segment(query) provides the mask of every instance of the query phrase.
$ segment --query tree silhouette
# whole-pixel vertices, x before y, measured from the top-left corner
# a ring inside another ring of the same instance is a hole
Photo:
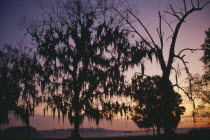
[[[36,77],[39,70],[39,65],[37,62],[36,56],[31,56],[32,52],[34,52],[30,49],[25,48],[27,47],[22,47],[23,44],[19,44],[16,48],[9,45],[6,45],[1,53],[1,83],[1,109],[2,113],[0,114],[5,118],[1,118],[2,123],[3,121],[8,122],[8,113],[10,112],[14,113],[16,117],[23,121],[27,126],[28,127],[27,131],[27,135],[29,139],[29,133],[30,125],[29,118],[34,115],[34,108],[41,102],[41,98],[38,96],[38,92],[36,84],[37,84],[37,80]]]
[[[28,47],[22,47],[25,46],[21,43],[20,45],[19,43],[19,50],[18,59],[16,60],[14,65],[15,69],[14,71],[16,75],[17,75],[19,80],[19,84],[21,89],[19,97],[19,101],[17,106],[15,110],[14,110],[17,117],[21,117],[20,118],[27,126],[27,136],[29,139],[30,135],[30,131],[29,133],[30,127],[30,122],[29,120],[31,116],[34,116],[34,110],[37,105],[42,101],[40,95],[38,95],[38,85],[37,87],[38,82],[37,78],[40,70],[40,66],[37,60],[36,56],[33,52],[32,49],[26,48]]]
[[[205,73],[203,77],[205,78],[203,79],[210,80],[210,28],[204,33],[206,33],[206,37],[204,43],[201,47],[204,51],[204,53],[201,59],[202,63],[203,62],[205,66]]]
[[[0,124],[9,123],[9,119],[8,116],[9,112],[14,111],[16,108],[18,104],[19,95],[20,95],[21,88],[19,85],[19,80],[15,72],[15,62],[17,59],[18,49],[13,48],[9,45],[5,45],[1,51],[0,49],[0,113]]]
[[[132,115],[132,120],[136,123],[138,127],[143,128],[148,128],[153,127],[153,131],[155,126],[157,129],[157,133],[159,136],[160,132],[160,128],[164,126],[164,119],[163,114],[165,111],[162,103],[165,95],[161,87],[161,77],[159,76],[151,76],[153,77],[148,76],[145,78],[137,75],[133,77],[132,82],[132,94],[134,98],[134,101],[138,104],[134,107],[134,111]],[[174,91],[172,87],[171,86],[170,92],[170,96],[166,97],[170,104],[169,103],[170,112],[169,116],[170,116],[172,121],[170,125],[174,128],[176,128],[177,127],[183,113],[184,113],[185,109],[183,106],[180,106],[181,102],[182,102],[181,95]]]
[[[159,36],[159,42],[156,41],[145,25],[140,18],[137,17],[130,6],[127,8],[125,12],[120,12],[120,11],[116,9],[116,10],[121,17],[126,21],[130,28],[129,30],[137,35],[141,40],[140,44],[144,45],[150,54],[151,55],[149,56],[154,55],[158,62],[161,68],[162,72],[161,89],[164,89],[163,94],[165,94],[164,98],[162,103],[164,104],[165,111],[163,114],[164,118],[165,116],[164,127],[164,132],[169,135],[174,133],[172,128],[173,127],[169,125],[172,124],[172,120],[170,117],[170,103],[171,102],[166,99],[171,96],[171,92],[169,91],[171,88],[170,82],[169,78],[172,70],[174,69],[173,64],[174,60],[176,59],[180,60],[183,64],[187,74],[188,72],[189,74],[189,70],[186,64],[188,63],[184,60],[185,55],[182,55],[184,51],[188,50],[193,51],[197,50],[198,49],[186,48],[182,49],[179,53],[175,53],[176,45],[177,38],[182,25],[186,20],[187,17],[191,15],[197,11],[200,11],[206,7],[210,2],[204,2],[199,0],[191,1],[191,4],[189,1],[183,0],[183,7],[178,8],[170,4],[166,11],[163,11],[163,13],[159,11],[159,24],[157,28],[158,38]],[[163,24],[167,26],[171,31],[172,34],[165,40],[171,39],[171,41],[170,46],[166,46],[164,42],[164,39]],[[132,21],[137,21],[134,23],[138,23],[140,27],[142,27],[146,34],[146,37],[142,31],[140,31],[134,26]],[[167,61],[163,55],[163,49],[166,49],[164,48],[169,48],[168,57]],[[167,20],[166,17],[167,15],[171,20],[172,21]],[[180,88],[178,84],[174,85]],[[192,99],[188,94],[186,95],[191,99]],[[133,20],[130,20],[132,16]],[[162,14],[164,13],[165,15]]]
[[[124,85],[124,78],[119,69],[125,69],[127,65],[123,61],[129,62],[130,54],[129,56],[124,53],[128,49],[127,32],[120,29],[120,21],[118,21],[116,16],[114,16],[107,1],[103,1],[97,0],[93,2],[89,1],[72,0],[65,2],[59,2],[49,10],[44,10],[46,18],[40,21],[31,20],[29,24],[25,23],[27,31],[37,46],[37,50],[40,56],[43,70],[40,74],[41,85],[43,93],[50,93],[45,95],[45,100],[48,105],[44,110],[51,106],[54,117],[57,111],[59,118],[61,113],[64,120],[64,115],[68,114],[69,122],[74,125],[74,129],[72,133],[72,137],[79,137],[79,129],[83,120],[86,116],[90,119],[95,119],[97,124],[99,124],[99,120],[103,118],[112,119],[113,115],[120,111],[124,111],[125,113],[128,108],[125,104],[120,105],[119,102],[105,102],[110,99],[115,95],[122,95],[125,88]]]
[[[194,100],[197,99],[201,101],[198,106],[197,106],[193,112],[194,121],[195,123],[197,119],[202,118],[206,118],[210,116],[210,91],[209,80],[205,79],[206,75],[200,76],[202,75],[196,74],[195,75],[188,77],[188,79],[186,80],[190,81],[189,86],[187,88],[186,92],[190,95],[191,95]]]
[[[210,30],[209,28],[207,32],[206,30],[206,37],[204,43],[201,47],[204,52],[203,56],[202,56],[201,60],[204,64],[204,69],[205,71],[203,75],[196,74],[194,75],[190,75],[187,79],[189,82],[187,93],[192,96],[193,99],[200,99],[201,101],[201,102],[197,107],[193,113],[194,117],[200,117],[205,118],[210,116],[210,77],[210,38]]]

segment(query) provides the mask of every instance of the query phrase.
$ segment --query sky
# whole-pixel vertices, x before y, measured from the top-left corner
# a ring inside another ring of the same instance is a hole
[[[17,26],[20,22],[23,17],[32,18],[38,18],[42,16],[42,12],[40,6],[43,0],[0,0],[0,49],[5,43],[12,44],[16,44],[17,41],[24,39],[24,35],[20,28]],[[210,4],[204,10],[195,13],[191,15],[186,19],[186,23],[183,24],[179,33],[176,45],[176,52],[178,52],[184,48],[199,48],[201,44],[203,44],[205,36],[205,32],[210,26]],[[146,26],[153,37],[157,40],[157,35],[156,28],[158,25],[158,11],[166,10],[169,3],[180,7],[180,0],[172,1],[174,0],[129,0],[131,5],[139,11],[138,16],[143,22]],[[189,62],[188,66],[191,72],[195,74],[196,73],[202,74],[203,70],[203,64],[199,60],[202,55],[201,51],[193,53],[189,52],[185,52],[186,56],[186,61]],[[151,63],[145,59],[145,73],[148,75],[161,75],[161,69],[157,63]],[[182,92],[183,101],[183,105],[187,108],[185,116],[189,116],[192,109],[192,105]],[[128,80],[137,72],[141,72],[139,67],[134,67],[134,69],[130,69],[126,73]],[[44,119],[42,115],[42,110],[37,109],[37,113],[38,117],[34,117],[32,122],[38,123],[38,121]],[[167,53],[169,46],[170,40],[165,42],[166,46],[164,50],[164,57],[167,58]],[[131,129],[133,128],[138,129],[133,122],[129,122],[129,128],[122,126],[123,129]],[[163,30],[164,28],[166,38],[170,35],[170,31],[168,27],[164,26]],[[180,81],[184,79],[187,75],[183,72]],[[58,126],[62,128],[62,123],[54,124],[54,126]],[[107,124],[106,128],[116,129],[111,126]],[[52,118],[48,117],[52,125],[53,127],[53,123]],[[176,62],[174,66],[177,66],[178,62],[181,66],[181,62],[175,61]],[[136,24],[136,27],[141,31],[143,30]],[[11,117],[11,122],[15,123],[14,118]],[[171,79],[173,83],[174,81],[173,73]],[[39,129],[45,128],[40,126],[35,126],[40,128]],[[88,128],[88,125],[84,126]],[[86,124],[88,124],[86,119]],[[136,38],[137,40],[140,38]],[[43,123],[39,123],[40,125]]]

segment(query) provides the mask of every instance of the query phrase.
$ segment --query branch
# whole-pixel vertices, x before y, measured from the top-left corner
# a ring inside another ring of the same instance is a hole
[[[138,36],[142,39],[144,43],[152,49],[153,49],[153,48],[147,40],[140,34],[130,22],[130,21],[123,16],[116,8],[113,9],[126,21],[135,32],[137,35],[138,33]]]
[[[195,7],[193,1],[191,0],[191,4],[194,9]]]
[[[168,21],[162,17],[162,18],[169,27],[171,30],[174,35],[174,32],[170,24],[169,22],[168,24]]]
[[[166,40],[167,42],[169,38],[172,38],[172,36],[169,36]]]
[[[189,50],[190,51],[193,53],[195,51],[200,50],[204,50],[206,49],[202,49],[196,48],[198,49],[184,48],[186,49],[182,49],[178,54],[178,56],[180,56],[182,52]]]
[[[170,8],[173,13],[172,13],[168,11],[163,11],[163,12],[171,15],[175,17],[180,20],[182,19],[176,14],[181,12],[176,12],[170,3]]]
[[[202,10],[206,5],[210,4],[210,2],[206,2],[201,8]],[[198,4],[198,6],[199,6],[199,5]]]
[[[173,56],[181,60],[183,63],[185,67],[186,73],[189,73],[189,70],[186,64],[189,63],[183,60],[185,59],[183,59],[185,55],[184,54],[181,58],[179,55],[175,55]]]
[[[157,46],[154,41],[154,40],[149,32],[145,26],[139,18],[130,11],[132,10],[128,10],[128,11],[140,24],[144,29],[150,38],[154,46],[157,47]]]
[[[194,99],[191,97],[190,96],[188,92],[187,92],[181,87],[177,84],[175,84],[174,86],[173,84],[173,88],[175,86],[182,90],[187,96],[190,100],[194,102]]]
[[[161,49],[163,49],[163,40],[162,27],[162,20],[161,22],[162,17],[160,11],[159,12],[159,32],[157,28],[157,30],[159,37],[161,45]]]
[[[184,15],[177,24],[175,28],[175,32],[173,34],[172,41],[170,47],[169,57],[167,67],[170,68],[173,62],[174,50],[176,42],[177,37],[181,26],[183,22],[184,22],[187,17],[187,16],[196,11],[200,11],[201,10],[209,3],[210,3],[210,2],[205,3],[202,7],[203,8],[198,7],[196,8],[194,7],[192,8],[184,14]],[[175,17],[177,16],[175,15],[174,15]],[[173,8],[172,5],[171,7]]]
[[[187,13],[186,0],[183,0],[185,13]]]

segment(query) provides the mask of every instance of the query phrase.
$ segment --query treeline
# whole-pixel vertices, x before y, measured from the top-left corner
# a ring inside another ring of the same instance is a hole
[[[141,20],[135,13],[129,4],[122,6],[122,3],[110,1],[95,0],[91,1],[72,0],[68,1],[57,1],[51,3],[52,7],[43,9],[44,18],[38,19],[26,19],[21,25],[26,34],[31,40],[31,46],[20,42],[17,46],[5,45],[0,51],[0,124],[9,123],[8,115],[11,111],[24,122],[29,128],[30,124],[29,118],[34,115],[34,109],[41,103],[45,103],[44,113],[51,108],[54,117],[57,112],[59,118],[67,115],[70,122],[74,127],[72,134],[73,137],[79,137],[79,129],[85,117],[95,120],[98,125],[101,119],[106,119],[110,120],[119,113],[122,115],[131,115],[132,119],[140,128],[157,128],[158,134],[160,134],[160,128],[164,128],[164,133],[169,135],[174,134],[174,130],[178,125],[181,115],[185,112],[185,108],[181,106],[182,100],[180,95],[172,88],[177,87],[184,91],[177,82],[174,86],[169,79],[173,68],[174,59],[179,59],[183,62],[185,71],[190,75],[189,70],[184,59],[183,52],[188,50],[195,51],[195,49],[188,48],[181,50],[177,55],[175,52],[177,37],[181,26],[188,16],[203,9],[208,3],[202,3],[199,1],[188,3],[183,0],[183,8],[181,12],[176,11],[175,7],[170,5],[168,11],[159,12],[159,24],[157,28],[157,32],[160,40],[156,42]],[[155,58],[160,65],[162,72],[162,76],[149,76],[145,74],[143,61],[144,57],[151,61]],[[163,50],[166,47],[164,43],[165,39],[163,31],[164,26],[170,27],[172,33],[168,60],[164,59]],[[135,66],[141,67],[140,73],[135,75],[131,80],[131,83],[126,82],[124,72]],[[136,102],[136,106],[129,106],[128,104],[112,100],[115,96],[128,97]],[[170,21],[166,20],[164,14],[176,20],[175,25],[173,29]],[[185,91],[189,98],[193,101],[192,90],[190,85],[190,91]],[[146,35],[137,29],[137,25],[134,26],[134,20],[146,33]],[[209,47],[202,46],[206,52],[209,51]],[[177,80],[181,70],[177,70],[176,75]],[[207,61],[203,57],[202,60]]]

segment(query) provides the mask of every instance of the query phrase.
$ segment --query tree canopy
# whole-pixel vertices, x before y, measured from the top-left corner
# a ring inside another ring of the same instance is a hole
[[[133,121],[137,124],[138,127],[143,128],[157,127],[157,133],[160,134],[160,128],[164,126],[164,121],[166,121],[163,115],[165,111],[163,106],[164,98],[165,94],[163,94],[163,90],[161,87],[161,77],[159,76],[151,76],[153,77],[148,76],[144,78],[141,76],[136,75],[132,80],[132,92],[136,106],[134,107],[134,111],[132,117]],[[169,108],[170,108],[170,112],[169,116],[170,116],[172,120],[172,124],[170,124],[173,128],[177,127],[182,115],[185,111],[185,107],[179,105],[182,103],[181,95],[174,91],[171,85],[170,93],[169,96],[166,97],[170,104],[168,104]]]
[[[57,111],[59,116],[68,114],[69,122],[74,125],[74,130],[71,136],[79,136],[79,128],[84,118],[95,119],[98,125],[101,118],[112,118],[116,111],[117,110],[121,110],[118,103],[107,102],[107,96],[110,100],[115,95],[123,95],[125,90],[124,77],[121,73],[121,70],[128,65],[123,62],[129,62],[130,57],[127,36],[128,32],[120,28],[120,22],[114,17],[107,1],[103,1],[97,0],[93,2],[92,1],[70,0],[72,1],[61,2],[57,3],[51,10],[45,11],[45,18],[41,20],[33,20],[26,24],[26,28],[27,32],[32,38],[37,47],[37,50],[40,57],[43,69],[43,72],[40,72],[40,83],[44,93],[49,93],[45,100],[53,111],[54,116]],[[122,107],[125,111],[127,107],[123,104]],[[113,107],[117,108],[113,111]]]
[[[171,73],[174,68],[174,61],[176,60],[180,61],[183,65],[185,72],[189,75],[189,70],[187,66],[187,62],[185,60],[183,52],[188,50],[193,51],[198,50],[193,48],[183,48],[180,52],[176,52],[177,45],[176,44],[178,36],[182,26],[186,21],[188,17],[196,12],[204,9],[209,3],[208,1],[193,0],[189,2],[185,0],[182,0],[182,4],[178,8],[174,5],[170,4],[165,10],[158,12],[158,17],[159,21],[156,30],[152,32],[148,30],[148,29],[144,22],[137,15],[131,6],[129,5],[127,9],[122,12],[116,9],[117,13],[125,20],[127,24],[130,28],[129,29],[134,35],[140,39],[139,44],[146,49],[149,53],[151,57],[150,57],[150,61],[154,55],[159,64],[162,71],[161,89],[163,90],[163,94],[165,94],[163,103],[164,103],[165,112],[162,114],[165,118],[164,127],[164,132],[169,135],[174,133],[172,126],[172,121],[170,117],[170,107],[167,105],[171,103],[167,99],[167,97],[170,97],[171,91],[170,77]],[[164,36],[164,32],[167,28],[172,32],[168,37]],[[163,53],[165,50],[165,48],[168,48],[168,57],[165,57]],[[158,40],[156,40],[154,36],[154,32],[156,32],[158,36]],[[171,41],[167,47],[166,41]],[[180,87],[177,82],[174,86]],[[138,26],[143,30],[139,30]],[[136,62],[140,63],[141,61]],[[177,80],[177,76],[176,74],[176,78]]]
[[[210,80],[210,28],[205,32],[206,36],[204,43],[201,47],[204,51],[204,53],[201,59],[201,60],[204,64],[205,68],[205,74],[203,75],[206,80]]]
[[[1,112],[2,110],[1,117],[1,123],[7,122],[8,123],[9,122],[8,117],[8,113],[12,113],[21,120],[27,125],[29,125],[29,117],[34,115],[34,109],[42,99],[38,97],[38,90],[36,85],[37,83],[36,75],[39,69],[39,65],[37,64],[37,60],[32,51],[25,48],[22,47],[24,46],[13,47],[10,45],[5,45],[3,49],[0,51],[1,55],[0,57],[1,59],[0,68],[1,66],[1,73],[0,77],[1,85],[0,83],[1,93]]]
[[[209,122],[210,112],[210,73],[210,27],[206,32],[206,37],[204,41],[204,44],[201,45],[201,48],[204,52],[202,57],[201,60],[203,62],[204,66],[204,74],[202,75],[198,74],[194,74],[187,79],[191,80],[189,82],[188,91],[186,92],[191,93],[191,95],[196,101],[196,99],[201,101],[200,102],[195,110],[193,115],[194,115],[196,121],[199,118],[207,118]]]
[[[17,59],[18,49],[13,48],[9,45],[7,45],[1,50],[0,51],[0,113],[0,124],[9,123],[9,120],[8,115],[10,111],[14,111],[16,108],[18,104],[19,97],[21,90],[21,88],[19,84],[19,79],[17,75],[16,74],[16,65]]]

